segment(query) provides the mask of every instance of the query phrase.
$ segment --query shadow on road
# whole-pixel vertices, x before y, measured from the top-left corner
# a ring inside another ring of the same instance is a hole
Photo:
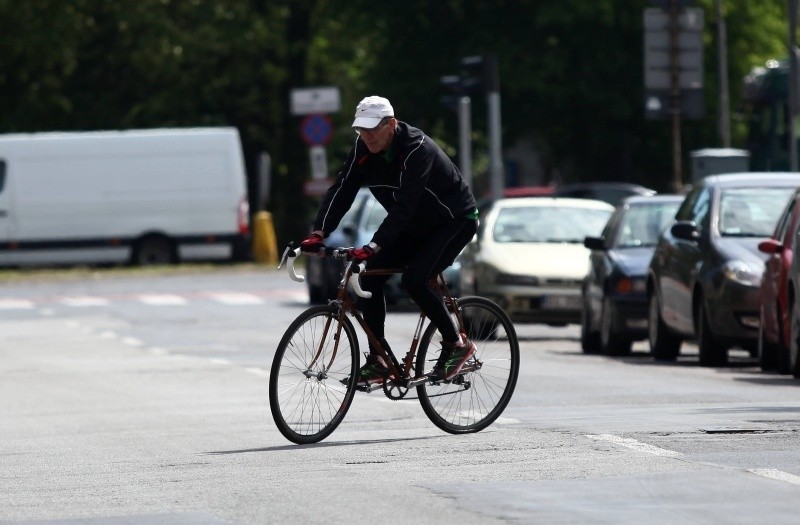
[[[438,439],[446,438],[447,436],[440,436],[411,437],[407,438],[384,439],[364,440],[358,440],[331,442],[326,442],[304,445],[299,445],[291,444],[279,446],[225,451],[210,451],[202,453],[204,455],[222,455],[263,452],[275,452],[308,448],[331,447],[393,443],[411,441],[416,441]],[[369,463],[383,463],[388,461],[369,461]]]

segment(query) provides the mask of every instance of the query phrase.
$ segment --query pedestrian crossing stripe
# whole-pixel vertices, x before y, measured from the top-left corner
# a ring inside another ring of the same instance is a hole
[[[62,304],[75,307],[106,306],[110,300],[101,297],[83,296],[77,296],[75,297],[64,297],[59,300]]]
[[[157,307],[186,306],[200,299],[210,300],[226,306],[258,306],[277,299],[287,299],[301,303],[308,303],[308,295],[303,291],[283,289],[265,291],[258,294],[233,291],[223,291],[192,293],[187,297],[176,294],[162,293],[148,293],[132,295],[123,295],[106,297],[85,295],[77,296],[60,296],[32,299],[15,298],[11,297],[0,298],[0,310],[4,311],[21,310],[31,310],[38,307],[49,315],[53,314],[52,308],[44,308],[48,305],[57,304],[65,306],[78,308],[103,307],[116,303],[127,303],[136,302]]]
[[[183,305],[187,304],[187,300],[184,298],[177,295],[165,294],[148,294],[138,296],[138,300],[149,305],[160,306],[179,305]]]
[[[210,293],[209,296],[216,301],[228,305],[249,305],[264,304],[264,301],[259,297],[253,294],[236,292],[217,292],[215,293]]]
[[[0,310],[21,309],[33,309],[35,305],[34,305],[33,301],[28,300],[14,299],[0,299]]]

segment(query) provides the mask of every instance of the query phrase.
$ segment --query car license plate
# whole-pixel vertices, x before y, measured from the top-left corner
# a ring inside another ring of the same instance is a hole
[[[582,307],[582,298],[579,296],[544,296],[541,301],[541,308],[546,309],[573,310],[580,310]]]

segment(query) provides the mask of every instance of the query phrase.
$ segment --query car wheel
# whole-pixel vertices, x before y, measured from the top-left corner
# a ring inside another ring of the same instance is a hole
[[[308,285],[309,301],[310,304],[321,304],[325,303],[324,293],[321,286],[316,286]]]
[[[797,340],[800,336],[800,319],[794,304],[790,302],[791,335],[790,333],[789,364],[790,371],[795,378],[800,378],[800,358],[798,358],[798,353],[800,350],[800,341]]]
[[[657,294],[653,292],[650,297],[649,301],[648,318],[648,339],[652,356],[657,360],[662,361],[675,361],[680,351],[681,339],[672,333],[662,320]]]
[[[767,341],[764,328],[765,322],[764,307],[762,306],[760,312],[758,342],[758,350],[757,355],[759,359],[760,368],[764,371],[774,370],[777,366],[777,345],[774,344]]]
[[[700,366],[715,367],[727,365],[728,359],[728,353],[727,348],[716,342],[710,326],[706,309],[704,303],[703,298],[699,296],[695,310],[695,327],[699,352],[699,362]]]
[[[615,330],[615,311],[612,303],[609,298],[604,298],[603,307],[601,317],[601,327],[600,331],[601,345],[602,349],[605,354],[618,356],[625,355],[629,355],[631,351],[632,341],[625,337]]]
[[[777,319],[779,319],[780,333],[776,350],[776,369],[779,374],[789,374],[791,370],[790,357],[790,347],[784,344],[783,331],[782,325],[784,317],[780,312]],[[789,310],[787,318],[788,322],[789,334],[788,341],[790,344],[794,333],[792,325],[792,314],[794,299],[790,296],[788,299],[788,306]]]
[[[591,324],[591,317],[592,319],[590,308],[586,300],[584,300],[581,319],[581,347],[584,354],[596,354],[601,352],[601,346],[600,335],[598,331],[594,330]]]

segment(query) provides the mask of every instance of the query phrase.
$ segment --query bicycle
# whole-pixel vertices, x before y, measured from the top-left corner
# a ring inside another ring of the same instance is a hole
[[[418,398],[425,414],[441,430],[454,434],[478,432],[497,420],[511,399],[519,373],[519,344],[513,324],[503,310],[492,301],[481,297],[453,298],[441,274],[434,278],[429,285],[441,296],[459,330],[475,343],[477,351],[451,380],[429,380],[426,372],[431,370],[441,351],[437,346],[439,334],[432,322],[425,327],[426,317],[422,310],[408,352],[402,360],[398,360],[390,348],[385,348],[365,323],[349,290],[361,297],[369,298],[372,294],[361,288],[359,276],[401,273],[402,269],[365,269],[365,262],[356,263],[348,257],[348,248],[323,247],[320,256],[344,259],[346,264],[335,298],[326,305],[312,306],[299,315],[288,327],[276,350],[270,373],[269,398],[272,416],[279,430],[288,440],[297,444],[317,443],[330,435],[340,424],[350,408],[356,391],[372,392],[381,388],[388,399],[403,400],[414,387]],[[360,367],[359,341],[352,317],[390,368],[382,384],[357,386],[357,373]],[[294,262],[300,251],[289,244],[283,254],[279,269],[286,263],[290,278],[303,283],[304,277],[295,273]]]

